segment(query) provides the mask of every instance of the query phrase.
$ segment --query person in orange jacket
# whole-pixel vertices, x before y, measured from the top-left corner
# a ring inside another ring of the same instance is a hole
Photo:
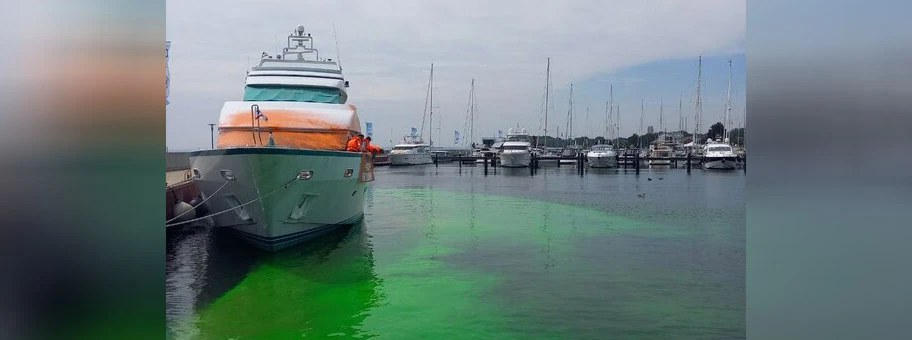
[[[364,151],[375,155],[383,152],[383,149],[377,146],[373,145],[371,145],[371,137],[366,137],[365,140],[365,146]]]
[[[364,142],[363,137],[365,137],[361,134],[357,134],[359,135],[352,136],[350,140],[349,140],[347,144],[346,151],[353,152],[361,152],[362,150],[362,143]]]

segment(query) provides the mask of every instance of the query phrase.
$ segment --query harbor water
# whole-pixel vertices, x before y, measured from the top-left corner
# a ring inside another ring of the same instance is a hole
[[[496,168],[485,177],[482,166],[458,168],[454,163],[411,167],[378,167],[368,192],[363,222],[285,251],[270,254],[251,247],[226,230],[197,225],[168,229],[166,270],[167,336],[171,339],[289,339],[293,338],[462,339],[725,339],[745,337],[745,201],[746,175],[741,171],[715,172],[696,169],[689,175],[684,169],[643,169],[637,176],[632,169],[589,169],[580,177],[575,166],[543,167],[532,177],[527,169]]]

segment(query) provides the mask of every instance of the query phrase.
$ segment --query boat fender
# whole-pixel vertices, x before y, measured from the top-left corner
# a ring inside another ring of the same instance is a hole
[[[192,219],[196,217],[195,211],[187,212],[188,210],[192,210],[194,206],[182,201],[177,202],[172,209],[174,216],[183,215],[178,218],[175,222],[181,222],[186,221]]]
[[[208,210],[206,205],[204,204],[200,205],[200,204],[203,200],[200,196],[196,196],[196,197],[188,203],[192,206],[195,207],[195,214],[198,216],[205,216],[208,214]]]

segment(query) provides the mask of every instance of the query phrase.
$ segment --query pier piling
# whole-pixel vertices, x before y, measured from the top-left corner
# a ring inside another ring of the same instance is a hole
[[[488,174],[488,163],[490,156],[489,154],[485,154],[484,157],[484,175],[487,176]]]
[[[584,175],[584,154],[581,152],[577,154],[577,165],[579,175],[582,176]]]
[[[687,153],[686,167],[687,173],[690,174],[691,172],[692,163],[691,158],[692,156],[690,152]]]
[[[638,150],[634,157],[634,163],[635,173],[638,175],[640,171],[640,158]]]

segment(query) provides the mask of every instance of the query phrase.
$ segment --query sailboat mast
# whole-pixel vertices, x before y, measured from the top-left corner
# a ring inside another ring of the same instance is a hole
[[[431,62],[429,93],[430,91],[429,98],[430,103],[429,110],[429,146],[433,147],[433,133],[432,135],[433,129],[433,74],[434,66]]]
[[[619,142],[619,138],[620,132],[619,134],[620,124],[620,114],[619,105],[617,105],[617,111],[616,109],[617,115],[617,120],[615,124],[616,132],[616,143],[615,147],[620,149]],[[629,145],[629,140],[628,143]]]
[[[724,143],[727,138],[726,132],[729,127],[731,123],[731,112],[732,108],[731,101],[731,96],[732,74],[732,61],[730,58],[728,61],[729,70],[729,74],[726,104],[726,110],[724,119],[723,134],[722,139]]]
[[[638,132],[638,148],[642,148],[642,138],[644,119],[644,99],[641,99],[641,111],[640,124]]]
[[[605,138],[608,139],[610,138],[610,134],[609,130],[612,124],[613,120],[613,84],[610,84],[609,89],[609,99],[606,103],[607,107],[606,111],[607,115],[606,124],[606,133]]]
[[[586,136],[586,142],[585,146],[588,147],[589,143],[590,133],[590,127],[589,112],[589,108],[587,105],[586,116],[586,122],[587,132],[585,138]]]
[[[475,140],[474,137],[474,125],[475,111],[477,107],[475,102],[474,79],[474,77],[471,81],[470,92],[470,99],[471,115],[470,138],[472,144]]]
[[[570,87],[570,91],[568,99],[569,103],[568,114],[567,128],[565,132],[566,138],[568,139],[572,138],[572,120],[573,102],[572,97],[573,99],[573,85],[571,82]]]
[[[684,131],[683,120],[683,95],[681,95],[679,99],[679,131]],[[683,140],[683,132],[682,134],[682,142]]]
[[[550,57],[547,58],[546,75],[546,81],[545,104],[545,115],[544,124],[545,128],[544,133],[545,137],[544,146],[546,149],[547,147],[548,128],[547,130],[548,123],[548,114],[550,91]]]
[[[662,144],[664,144],[667,133],[665,129],[663,111],[663,103],[661,99],[660,101],[660,120],[659,125],[660,123],[660,128],[663,132],[663,137]]]
[[[610,122],[610,100],[606,102],[606,112],[605,131],[604,129],[605,134],[604,137],[606,140],[610,138],[609,130]]]
[[[698,59],[698,77],[696,98],[695,109],[695,122],[694,139],[695,143],[700,129],[700,124],[702,117],[701,83],[702,81],[702,55]],[[693,144],[696,145],[697,143]]]

